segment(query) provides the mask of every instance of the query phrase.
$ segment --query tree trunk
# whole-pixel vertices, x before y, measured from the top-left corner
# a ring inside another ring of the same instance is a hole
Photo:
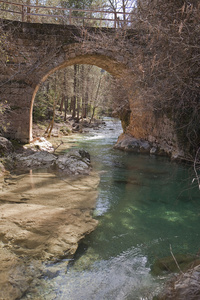
[[[77,107],[76,112],[77,110],[77,122],[79,122],[80,106],[80,96],[81,84],[80,71],[80,67],[81,66],[77,65],[77,75],[76,73],[77,77],[76,75],[77,78],[76,91]]]
[[[125,0],[122,1],[123,15],[123,27],[122,25],[123,28],[126,27],[126,11]]]
[[[53,115],[52,119],[49,124],[45,132],[46,134],[47,132],[47,136],[50,137],[51,135],[51,133],[53,128],[55,117],[56,110],[56,106],[58,101],[58,99],[54,99],[53,110]]]
[[[77,90],[77,66],[75,63],[74,68],[74,96],[71,98],[73,99],[72,104],[72,118],[75,118],[76,114],[76,106]]]
[[[72,118],[74,119],[76,115],[76,98],[74,95],[71,99],[72,114]]]
[[[63,93],[62,95],[61,101],[60,105],[59,110],[61,113],[62,114],[64,103],[65,99],[65,95]]]
[[[96,108],[96,106],[94,106],[92,110],[92,115],[89,123],[90,125],[93,120]]]
[[[68,108],[68,98],[69,97],[65,96],[64,107],[65,108],[64,115],[64,121],[66,121],[66,117]]]

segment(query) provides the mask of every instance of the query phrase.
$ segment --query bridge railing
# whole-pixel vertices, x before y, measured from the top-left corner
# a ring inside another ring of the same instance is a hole
[[[14,20],[18,20],[23,22],[40,23],[52,23],[72,25],[87,26],[110,27],[118,28],[119,27],[130,27],[134,20],[134,15],[132,12],[128,12],[105,10],[95,10],[85,9],[67,8],[46,6],[42,6],[22,4],[16,3],[0,0],[0,6],[1,18],[9,19]]]

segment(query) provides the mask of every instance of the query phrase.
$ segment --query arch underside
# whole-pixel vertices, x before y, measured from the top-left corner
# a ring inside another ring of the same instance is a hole
[[[77,64],[83,64],[94,65],[105,70],[113,76],[118,78],[122,76],[127,69],[124,64],[119,62],[114,59],[104,55],[96,54],[85,54],[83,55],[79,55],[71,58],[65,61],[49,71],[41,80],[41,82],[43,82],[47,79],[49,75],[53,74],[56,71],[60,69],[64,68]]]

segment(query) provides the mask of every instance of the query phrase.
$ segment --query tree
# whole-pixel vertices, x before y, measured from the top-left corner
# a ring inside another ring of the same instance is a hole
[[[192,1],[188,3],[183,0],[175,1],[171,0],[166,2],[159,0],[147,1],[138,1],[138,16],[137,27],[149,34],[145,49],[143,49],[143,54],[141,58],[141,65],[143,69],[143,77],[141,83],[143,93],[143,97],[148,95],[148,99],[150,99],[155,111],[162,113],[165,112],[176,124],[176,129],[181,145],[191,153],[195,151],[200,142],[200,129],[199,125],[200,107],[199,77],[200,69],[199,60],[200,50],[199,46],[200,42],[200,28],[196,25],[200,17],[200,7],[197,1]],[[144,58],[148,56],[148,61]]]
[[[121,27],[125,28],[126,27],[128,23],[129,15],[126,14],[129,13],[132,11],[135,6],[136,1],[134,0],[108,0],[107,3],[107,8],[115,13],[115,17],[117,20],[117,27]]]
[[[200,143],[200,128],[199,124],[200,114],[200,95],[199,88],[200,84],[199,80],[200,68],[199,62],[200,50],[200,27],[197,25],[200,18],[200,6],[197,1],[192,1],[188,3],[183,0],[173,1],[149,0],[137,1],[137,8],[133,7],[134,13],[133,34],[128,30],[119,28],[114,35],[105,34],[101,30],[98,37],[85,29],[83,36],[83,42],[89,39],[91,48],[96,49],[102,48],[118,52],[125,57],[129,56],[129,62],[133,76],[128,73],[123,75],[129,99],[133,98],[132,103],[139,114],[148,114],[161,119],[165,115],[173,125],[177,135],[179,147],[186,153],[190,153],[194,157]],[[126,106],[126,102],[127,96],[121,106]],[[110,1],[110,5],[117,3],[114,1]],[[137,35],[137,43],[134,42]],[[127,108],[127,114],[129,114],[129,109]]]

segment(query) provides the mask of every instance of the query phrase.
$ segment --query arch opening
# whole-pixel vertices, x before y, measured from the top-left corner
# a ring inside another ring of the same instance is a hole
[[[124,73],[128,71],[124,65],[109,57],[104,55],[90,54],[85,55],[79,55],[59,64],[42,76],[34,91],[31,103],[30,116],[29,139],[31,142],[32,138],[33,108],[34,100],[42,88],[49,79],[56,76],[55,73],[60,74],[63,79],[65,84],[61,83],[61,102],[64,107],[63,99],[70,94],[70,98],[77,98],[76,94],[83,94],[77,100],[76,115],[73,111],[73,117],[80,118],[80,104],[81,106],[81,117],[84,117],[83,107],[85,103],[88,108],[88,104],[93,107],[93,113],[94,113],[101,99],[101,111],[106,108],[105,102],[107,101],[107,108],[115,112],[113,115],[121,119],[123,130],[128,124],[128,120],[130,113],[130,109],[128,95],[124,79],[125,77]],[[89,69],[97,73],[97,76],[88,82],[87,76],[83,73]],[[75,67],[79,73],[79,77],[83,76],[80,84],[80,78],[75,80]],[[70,70],[71,68],[71,78],[65,78],[66,70]],[[88,96],[93,97],[94,101],[92,106],[91,99],[87,100]],[[104,86],[104,93],[102,96],[102,86]],[[68,89],[68,95],[66,95],[66,85]],[[91,95],[86,95],[88,91]],[[78,85],[79,91],[76,90]],[[74,81],[76,81],[76,85],[75,87]],[[112,102],[112,109],[110,102]],[[109,91],[110,95],[107,95]],[[84,92],[86,96],[83,96]],[[95,104],[95,98],[97,99]],[[105,101],[102,101],[103,97]]]

